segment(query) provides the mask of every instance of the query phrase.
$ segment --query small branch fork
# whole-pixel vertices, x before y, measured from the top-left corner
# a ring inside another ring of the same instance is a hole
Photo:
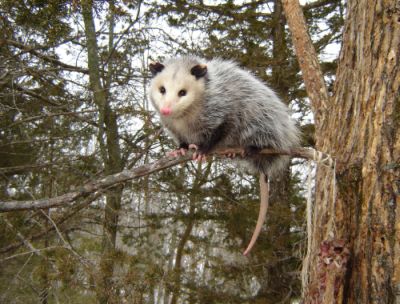
[[[52,208],[69,204],[81,198],[85,198],[100,191],[111,188],[119,184],[151,174],[162,170],[191,160],[195,151],[190,150],[186,155],[177,158],[173,157],[166,157],[152,163],[143,165],[130,170],[124,170],[121,172],[104,177],[100,179],[88,182],[81,187],[73,190],[65,194],[51,198],[34,200],[16,201],[0,201],[0,212],[7,212],[25,210],[32,210]],[[328,166],[332,166],[332,160],[329,155],[310,148],[299,148],[288,151],[282,151],[271,149],[264,149],[259,153],[267,155],[286,155],[301,158],[314,160],[319,162]],[[229,149],[217,150],[209,154],[214,156],[239,155],[244,153],[243,148],[233,148]]]

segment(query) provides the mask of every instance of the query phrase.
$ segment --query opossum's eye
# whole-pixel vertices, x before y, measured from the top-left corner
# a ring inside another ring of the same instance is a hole
[[[183,89],[178,92],[178,96],[181,97],[185,96],[187,93],[187,91]]]
[[[161,94],[165,94],[166,90],[164,86],[161,86],[159,89],[159,90]]]

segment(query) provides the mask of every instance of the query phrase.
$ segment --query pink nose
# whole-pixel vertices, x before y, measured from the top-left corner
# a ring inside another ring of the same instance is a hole
[[[166,116],[171,114],[172,112],[171,108],[167,107],[163,107],[165,108],[161,108],[160,111],[162,115],[166,115]]]

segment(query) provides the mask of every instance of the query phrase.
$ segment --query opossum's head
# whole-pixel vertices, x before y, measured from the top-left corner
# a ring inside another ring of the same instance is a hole
[[[163,117],[178,118],[199,107],[203,97],[205,89],[205,77],[207,73],[207,66],[203,64],[199,64],[194,62],[172,62],[164,64],[158,62],[150,64],[150,70],[154,76],[150,89],[150,97],[155,107]]]

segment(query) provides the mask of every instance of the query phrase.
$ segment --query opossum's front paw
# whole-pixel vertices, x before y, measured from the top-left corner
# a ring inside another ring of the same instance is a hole
[[[188,150],[184,148],[181,148],[174,150],[167,153],[167,156],[172,157],[178,157],[186,155],[187,151]]]
[[[167,156],[172,157],[176,157],[185,156],[189,148],[187,143],[183,142],[181,142],[178,149],[176,149],[167,153]]]
[[[193,154],[192,159],[198,161],[198,162],[205,161],[206,161],[206,153],[204,153],[200,147],[194,144],[189,144],[189,149],[193,149],[196,151]]]

